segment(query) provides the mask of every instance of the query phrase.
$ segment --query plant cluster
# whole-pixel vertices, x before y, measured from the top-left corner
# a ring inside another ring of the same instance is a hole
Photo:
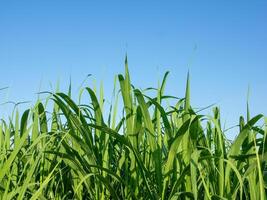
[[[20,116],[18,111],[8,120],[1,120],[0,125],[0,199],[6,200],[13,199],[120,199],[160,199],[164,200],[185,199],[252,199],[266,199],[267,185],[266,163],[267,159],[267,118],[260,114],[250,119],[249,110],[246,119],[240,116],[239,127],[239,132],[233,142],[226,139],[221,123],[219,108],[214,107],[212,116],[202,115],[190,106],[190,86],[188,77],[185,97],[180,99],[163,94],[168,73],[166,73],[154,96],[149,96],[143,91],[134,88],[131,83],[126,58],[125,67],[125,75],[118,75],[119,90],[114,83],[114,97],[110,106],[109,112],[103,112],[104,104],[104,97],[102,88],[98,99],[95,90],[88,87],[82,89],[81,95],[87,95],[90,103],[86,104],[76,103],[71,97],[71,93],[50,93],[45,102],[39,100],[34,107],[27,110]],[[118,118],[119,102],[120,97],[123,103],[123,117]],[[53,102],[53,112],[47,112],[47,101]],[[165,104],[168,98],[176,102],[173,106]],[[259,126],[259,121],[264,121],[263,126]]]

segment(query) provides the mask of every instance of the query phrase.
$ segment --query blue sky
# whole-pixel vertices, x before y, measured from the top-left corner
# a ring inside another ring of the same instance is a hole
[[[196,107],[204,107],[216,102],[222,110],[222,115],[228,127],[236,124],[240,115],[245,113],[245,108],[248,84],[251,89],[250,101],[252,114],[267,113],[266,101],[267,97],[267,23],[267,0],[243,1],[120,1],[84,1],[78,0],[8,1],[0,0],[0,88],[8,86],[8,90],[0,91],[0,103],[10,100],[15,101],[35,100],[37,91],[50,89],[50,81],[54,86],[58,79],[64,90],[68,84],[71,75],[74,89],[78,87],[88,73],[92,74],[95,79],[104,81],[105,91],[109,94],[112,89],[113,79],[116,74],[123,73],[123,66],[124,58],[127,51],[133,84],[142,88],[156,86],[158,81],[168,69],[170,73],[166,89],[166,93],[182,97],[184,93],[186,74],[189,68],[191,76],[192,104]],[[1,116],[8,115],[2,104],[0,108]]]

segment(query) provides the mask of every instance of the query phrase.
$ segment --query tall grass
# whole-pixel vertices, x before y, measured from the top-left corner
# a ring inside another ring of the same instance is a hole
[[[185,199],[266,199],[267,126],[267,118],[260,114],[250,119],[249,110],[246,118],[240,117],[239,132],[233,142],[228,141],[221,126],[220,111],[216,106],[213,110],[213,116],[200,115],[198,111],[192,109],[190,102],[190,81],[188,75],[185,97],[181,99],[165,95],[164,90],[168,73],[167,72],[156,90],[156,96],[147,96],[143,90],[135,89],[131,82],[126,59],[125,66],[125,75],[118,75],[114,85],[114,97],[108,113],[103,111],[105,105],[103,88],[100,89],[100,97],[96,97],[96,90],[88,87],[84,88],[79,95],[89,99],[87,104],[76,103],[71,97],[71,87],[69,93],[48,93],[46,101],[37,101],[35,106],[27,110],[20,116],[18,111],[7,121],[2,120],[0,124],[0,199],[140,199],[160,199],[164,200]],[[123,103],[123,117],[118,119],[119,105],[119,98]],[[45,106],[48,101],[53,102],[53,109],[50,113]],[[177,101],[174,105],[166,106],[166,100],[171,99]],[[259,126],[259,121],[264,121],[264,126]],[[119,89],[115,86],[119,83]]]

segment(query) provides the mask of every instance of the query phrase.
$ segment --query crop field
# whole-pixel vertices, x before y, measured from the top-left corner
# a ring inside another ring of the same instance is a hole
[[[222,127],[219,107],[209,108],[213,111],[211,116],[200,114],[200,110],[193,109],[190,104],[190,81],[188,76],[184,98],[179,98],[165,94],[164,90],[168,74],[167,72],[157,88],[148,88],[154,91],[156,95],[148,95],[147,90],[136,89],[131,83],[130,75],[126,58],[125,65],[125,74],[117,76],[114,83],[113,99],[107,99],[110,104],[106,104],[103,87],[98,91],[89,87],[81,89],[79,96],[87,99],[88,104],[82,104],[80,100],[76,101],[72,98],[71,89],[66,93],[56,92],[46,93],[46,100],[38,100],[34,107],[29,108],[22,113],[16,110],[8,120],[1,120],[0,125],[0,199],[6,200],[13,199],[50,200],[73,199],[145,199],[160,199],[164,200],[187,199],[242,199],[261,200],[266,199],[267,187],[267,118],[262,115],[251,116],[247,106],[247,116],[241,117],[238,123],[239,127],[236,137],[233,141],[228,140]],[[53,105],[51,111],[48,106],[49,102]],[[109,107],[104,112],[103,107]],[[169,100],[175,104],[168,104]]]

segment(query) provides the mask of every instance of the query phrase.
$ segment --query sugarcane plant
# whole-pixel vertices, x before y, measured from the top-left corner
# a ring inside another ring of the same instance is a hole
[[[105,102],[103,85],[99,89],[88,87],[80,89],[79,100],[75,101],[71,94],[71,84],[68,93],[57,92],[46,92],[46,100],[38,99],[34,106],[24,111],[22,116],[16,107],[8,120],[2,119],[0,123],[0,199],[6,200],[13,199],[102,199],[160,199],[164,200],[187,199],[201,199],[205,200],[214,199],[266,199],[267,185],[267,139],[267,118],[262,115],[250,117],[248,105],[246,118],[241,116],[238,124],[239,128],[236,138],[232,141],[228,140],[221,124],[220,111],[218,107],[213,108],[213,115],[202,115],[199,110],[193,108],[190,103],[190,81],[188,73],[185,95],[182,99],[164,93],[168,71],[164,76],[157,88],[151,88],[144,90],[136,89],[131,83],[126,57],[125,64],[125,74],[115,77],[113,94],[109,104]],[[146,94],[148,89],[154,91],[154,96]],[[53,104],[53,108],[49,111],[49,102]],[[82,103],[81,99],[88,103]]]

